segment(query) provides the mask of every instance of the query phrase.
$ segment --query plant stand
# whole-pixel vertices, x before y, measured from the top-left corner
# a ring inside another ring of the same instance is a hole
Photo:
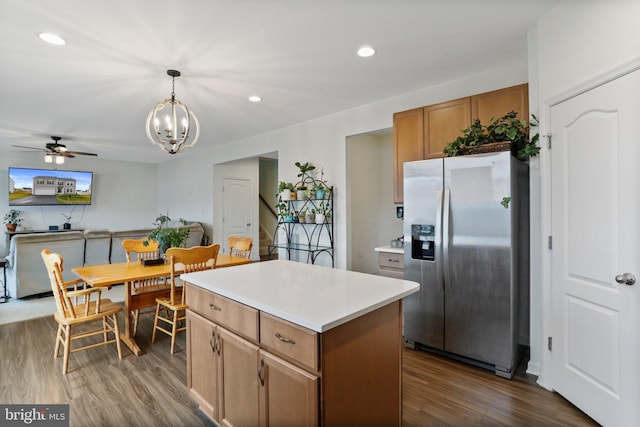
[[[333,187],[330,187],[326,198],[318,199],[313,197],[302,200],[288,200],[288,210],[300,212],[307,210],[322,210],[327,217],[324,222],[318,224],[314,222],[287,222],[283,216],[279,218],[273,243],[267,247],[269,259],[280,249],[286,250],[288,260],[292,260],[292,254],[296,252],[306,253],[306,263],[314,264],[319,257],[324,255],[330,257],[332,267],[334,267],[333,216]],[[278,241],[279,234],[284,236],[284,241]],[[280,228],[281,232],[277,233]]]

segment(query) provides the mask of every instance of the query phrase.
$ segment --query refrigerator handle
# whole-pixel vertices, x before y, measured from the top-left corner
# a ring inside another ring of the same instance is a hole
[[[444,275],[444,282],[443,289],[446,291],[450,291],[450,273],[449,252],[450,230],[450,189],[444,189],[444,195],[442,203],[442,255],[443,253],[442,264]]]
[[[437,286],[440,291],[444,293],[443,268],[442,243],[442,219],[443,213],[442,209],[443,205],[443,190],[438,190],[436,204],[437,211],[435,229],[435,244],[436,252],[434,255],[436,262],[436,266]]]

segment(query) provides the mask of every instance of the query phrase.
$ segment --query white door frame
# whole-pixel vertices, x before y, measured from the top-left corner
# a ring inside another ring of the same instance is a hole
[[[548,140],[545,136],[550,132],[549,126],[552,107],[569,99],[614,80],[620,77],[640,69],[640,58],[622,65],[608,72],[595,77],[553,97],[541,101],[539,121],[540,119],[541,151],[539,157],[540,185],[540,205],[539,213],[541,220],[539,243],[540,250],[541,284],[541,306],[539,312],[542,318],[540,340],[537,344],[542,351],[540,367],[537,383],[548,390],[552,390],[553,378],[551,378],[551,353],[547,348],[547,338],[552,335],[552,328],[551,321],[552,317],[551,304],[552,299],[551,260],[551,252],[548,248],[547,239],[552,234],[551,219],[551,184],[551,160],[548,145]]]

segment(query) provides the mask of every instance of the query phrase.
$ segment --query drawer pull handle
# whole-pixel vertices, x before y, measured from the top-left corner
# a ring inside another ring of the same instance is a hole
[[[222,311],[222,308],[214,305],[215,304],[209,304],[209,308],[216,311]]]
[[[290,344],[295,344],[295,340],[293,339],[287,338],[283,336],[278,332],[276,332],[275,335],[276,338],[285,343]]]
[[[389,262],[394,262],[398,263],[400,261],[397,259],[388,259]]]

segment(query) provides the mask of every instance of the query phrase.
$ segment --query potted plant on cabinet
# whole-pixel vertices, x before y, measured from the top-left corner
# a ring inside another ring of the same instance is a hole
[[[492,119],[489,125],[483,126],[478,118],[467,128],[462,131],[463,135],[448,143],[443,151],[448,157],[485,152],[511,150],[516,157],[521,160],[526,160],[537,155],[541,149],[537,145],[539,138],[538,132],[530,138],[530,128],[538,126],[537,117],[533,114],[529,124],[524,120],[518,118],[516,112],[512,111],[504,116],[497,119]]]
[[[21,224],[22,220],[23,219],[19,218],[21,211],[16,209],[12,209],[7,213],[6,213],[3,220],[6,225],[6,227],[9,232],[13,232],[16,230],[17,226]]]

